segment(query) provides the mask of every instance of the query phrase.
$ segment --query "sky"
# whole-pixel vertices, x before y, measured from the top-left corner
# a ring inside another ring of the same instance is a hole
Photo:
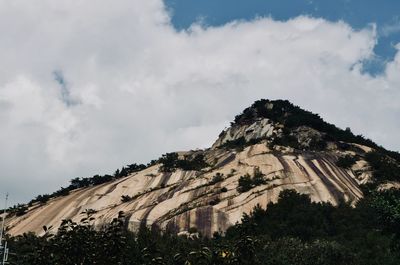
[[[40,0],[35,2],[20,0],[0,0],[0,195],[10,192],[11,203],[28,201],[39,194],[50,193],[62,186],[67,186],[70,179],[110,173],[127,164],[148,162],[167,152],[209,147],[223,129],[227,127],[233,118],[258,98],[287,99],[304,108],[320,114],[326,120],[342,128],[350,127],[356,134],[362,134],[389,149],[399,151],[400,79],[400,20],[395,10],[400,10],[398,1],[343,1],[180,0],[117,0],[97,0],[96,5],[84,0]]]
[[[319,0],[205,0],[201,1],[195,0],[166,0],[165,3],[172,13],[172,23],[176,29],[180,30],[189,28],[193,23],[200,22],[206,26],[220,26],[235,20],[249,21],[259,17],[271,17],[276,20],[285,21],[291,18],[302,15],[317,18],[322,18],[326,20],[334,22],[343,21],[347,23],[357,30],[362,29],[372,23],[377,25],[378,41],[373,50],[375,56],[363,62],[363,71],[376,75],[383,73],[387,62],[393,59],[397,50],[395,46],[400,40],[400,1],[396,0],[386,0],[382,1],[372,0],[337,0],[333,1]]]

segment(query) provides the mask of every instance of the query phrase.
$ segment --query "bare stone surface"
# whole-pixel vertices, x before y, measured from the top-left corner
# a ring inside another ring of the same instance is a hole
[[[243,213],[248,213],[258,204],[265,208],[269,202],[275,202],[283,189],[293,189],[301,193],[310,194],[312,201],[328,201],[335,205],[342,199],[354,203],[363,196],[359,186],[369,175],[364,161],[358,161],[354,168],[346,170],[336,166],[335,161],[339,155],[338,151],[322,152],[281,153],[269,150],[265,142],[246,147],[241,153],[233,150],[211,149],[204,150],[208,161],[214,161],[213,167],[198,172],[178,170],[172,173],[159,173],[159,164],[123,178],[97,186],[72,191],[69,195],[52,199],[43,205],[34,204],[25,215],[9,219],[7,225],[11,234],[16,235],[31,231],[39,234],[43,234],[42,226],[47,225],[54,233],[64,219],[71,219],[77,223],[85,216],[84,212],[89,209],[94,211],[95,225],[100,226],[111,221],[122,210],[127,217],[127,228],[134,231],[142,224],[155,225],[163,229],[172,229],[178,232],[187,231],[191,228],[196,228],[203,235],[210,236],[216,231],[224,232],[227,228],[241,219]],[[237,191],[239,177],[247,173],[252,175],[256,167],[265,175],[266,184],[258,186],[242,194]],[[224,175],[223,181],[216,183],[209,183],[218,172]],[[136,198],[128,202],[121,202],[121,195],[128,195]],[[235,135],[245,133],[247,129],[243,128],[234,132]],[[269,134],[274,130],[271,125],[262,134]],[[226,188],[226,192],[221,191],[222,187]],[[267,121],[262,121],[265,127]],[[223,135],[223,139],[229,139]]]
[[[229,141],[236,140],[243,137],[247,141],[263,138],[267,138],[279,133],[279,129],[272,122],[267,119],[259,119],[254,122],[248,125],[244,125],[240,126],[238,125],[234,125],[221,133],[221,134],[217,141],[213,144],[212,148],[216,148],[221,146]]]

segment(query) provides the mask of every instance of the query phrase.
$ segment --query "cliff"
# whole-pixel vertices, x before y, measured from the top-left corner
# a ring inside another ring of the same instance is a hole
[[[325,201],[336,205],[341,201],[346,201],[354,205],[363,195],[359,185],[372,181],[370,167],[364,156],[376,148],[354,136],[354,142],[341,141],[349,134],[335,127],[322,127],[312,122],[299,122],[298,110],[285,101],[262,101],[245,110],[243,114],[236,117],[230,128],[222,132],[211,148],[197,151],[181,152],[178,157],[182,161],[189,161],[195,157],[202,157],[205,166],[191,170],[181,166],[166,168],[162,160],[140,171],[132,173],[125,177],[98,185],[72,190],[68,195],[55,197],[44,203],[36,202],[30,205],[26,213],[21,216],[9,216],[7,224],[9,234],[16,235],[31,231],[40,234],[44,233],[43,226],[50,227],[50,232],[55,232],[63,219],[71,219],[76,222],[89,215],[94,218],[94,224],[99,227],[115,218],[122,211],[125,217],[127,228],[134,231],[141,225],[154,226],[176,232],[187,231],[194,227],[204,235],[210,236],[216,231],[223,232],[230,226],[240,221],[243,213],[248,213],[258,204],[265,208],[269,202],[275,202],[281,190],[292,189],[310,196],[313,201]],[[348,167],[338,166],[338,159],[349,156],[355,161]]]

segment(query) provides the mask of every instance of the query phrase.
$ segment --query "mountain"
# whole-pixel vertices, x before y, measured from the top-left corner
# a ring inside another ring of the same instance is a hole
[[[137,231],[141,225],[154,226],[177,233],[197,230],[203,235],[210,237],[216,232],[224,232],[231,226],[240,221],[244,213],[249,213],[259,204],[263,209],[271,202],[276,202],[281,191],[291,189],[310,196],[311,200],[317,202],[329,202],[334,205],[344,202],[354,205],[362,198],[366,186],[376,190],[399,187],[400,155],[395,152],[388,151],[362,136],[356,136],[349,129],[343,130],[326,122],[317,115],[305,110],[284,100],[259,100],[236,117],[229,128],[223,131],[209,149],[165,154],[159,159],[146,166],[134,164],[117,171],[114,175],[97,176],[72,180],[70,186],[52,194],[39,196],[28,204],[16,206],[12,208],[7,220],[8,233],[15,235],[31,232],[45,234],[43,227],[49,232],[56,232],[63,220],[68,219],[78,222],[89,216],[97,228],[109,223],[123,212],[126,226],[129,230]]]

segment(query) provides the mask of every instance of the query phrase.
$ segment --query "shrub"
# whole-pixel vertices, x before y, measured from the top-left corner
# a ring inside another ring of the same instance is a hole
[[[238,181],[238,187],[237,189],[240,193],[245,192],[253,188],[253,182],[250,175],[248,174],[245,175],[240,177]]]
[[[21,216],[25,215],[28,209],[27,205],[23,204],[19,204],[17,205],[12,207],[8,209],[8,211],[10,215],[14,215],[18,217]]]
[[[208,166],[204,159],[204,155],[202,154],[198,154],[193,157],[188,156],[183,159],[179,159],[179,157],[177,153],[167,153],[162,156],[159,160],[159,162],[162,163],[161,169],[160,167],[161,172],[172,172],[179,168],[183,170],[200,170]]]
[[[186,171],[192,170],[196,170],[198,171],[208,166],[204,159],[204,155],[202,154],[198,154],[191,158],[189,157],[185,157],[185,159],[181,160],[179,159],[177,162],[177,168],[181,168],[183,170],[188,170]]]
[[[199,230],[195,227],[190,227],[188,230],[188,232],[191,234],[199,232],[197,231]]]
[[[163,172],[173,172],[177,168],[178,154],[176,153],[169,153],[162,155],[162,156],[159,160],[160,163],[162,163],[162,165],[160,169]]]
[[[234,120],[234,124],[249,124],[258,118],[266,118],[284,125],[288,129],[303,126],[307,126],[317,130],[328,134],[332,140],[356,143],[376,148],[380,147],[372,141],[360,135],[355,135],[349,130],[343,130],[332,124],[326,122],[317,114],[302,109],[298,106],[294,105],[287,100],[270,100],[262,99],[253,103],[251,107],[245,109],[241,114],[236,116]],[[398,153],[394,152],[387,155],[400,157]],[[289,138],[284,140],[294,144]]]
[[[266,182],[264,178],[265,175],[262,173],[258,167],[257,166],[254,170],[253,177],[252,181],[254,186],[258,186],[261,185],[266,184]]]
[[[254,170],[253,177],[252,177],[248,174],[245,175],[240,177],[238,181],[238,185],[237,189],[240,193],[248,191],[253,188],[260,185],[266,184],[266,180],[264,179],[264,175],[257,166]]]
[[[263,138],[259,138],[251,139],[248,141],[242,136],[242,137],[233,140],[229,140],[219,147],[222,148],[230,149],[234,149],[237,151],[242,151],[245,147],[257,144],[263,140]]]
[[[351,168],[355,163],[357,161],[356,158],[350,155],[345,155],[347,156],[340,157],[336,163],[337,166],[344,168]]]
[[[284,134],[280,137],[276,137],[270,142],[268,147],[271,149],[276,145],[283,146],[291,147],[297,149],[299,148],[299,144],[296,138],[296,137],[293,136],[288,134]]]
[[[370,152],[365,155],[365,157],[366,161],[370,164],[373,169],[373,175],[375,179],[379,182],[381,182],[389,180],[399,180],[400,178],[400,166],[398,162],[390,157],[387,156],[377,151],[373,151],[375,152]]]
[[[213,175],[213,179],[208,183],[211,185],[215,184],[224,180],[224,175],[218,172],[214,177]]]
[[[214,206],[212,205],[217,205],[221,200],[217,197],[215,198],[209,202],[209,205]]]
[[[123,203],[128,202],[132,200],[132,197],[128,195],[122,195],[121,198],[121,202]]]
[[[240,138],[233,140],[229,140],[222,145],[221,147],[229,149],[243,150],[243,149],[246,145],[246,141],[244,137],[240,137]]]
[[[44,195],[38,195],[32,202],[46,203],[51,197],[50,195],[46,194]]]

